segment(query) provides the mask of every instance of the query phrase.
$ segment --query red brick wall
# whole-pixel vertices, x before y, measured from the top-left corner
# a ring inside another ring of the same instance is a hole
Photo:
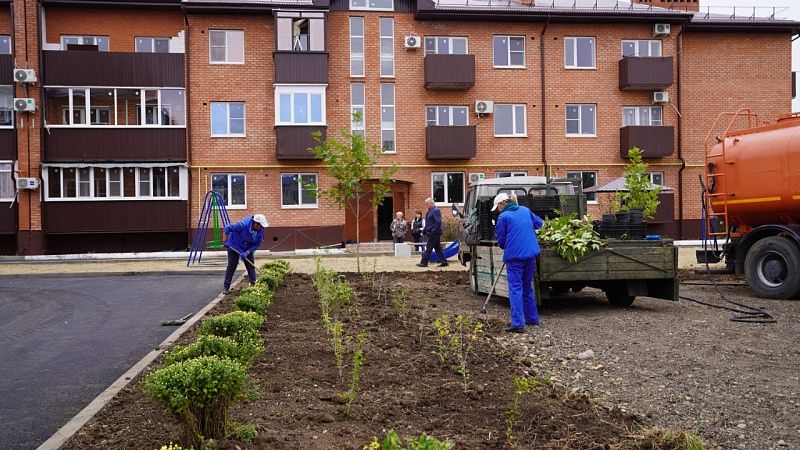
[[[6,5],[1,7],[0,8],[0,34],[7,35],[12,35],[13,26],[11,18],[11,5]]]

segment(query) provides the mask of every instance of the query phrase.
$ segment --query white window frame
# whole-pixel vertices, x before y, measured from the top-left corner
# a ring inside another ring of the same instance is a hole
[[[247,209],[247,178],[245,173],[240,173],[214,172],[209,179],[209,190],[213,190],[213,180],[214,176],[225,176],[227,184],[227,198],[224,199],[226,203],[225,205],[226,209],[232,210],[241,209]],[[232,190],[231,188],[233,176],[242,176],[244,183],[244,204],[238,204],[236,205],[232,204]]]
[[[2,87],[7,87],[11,89],[10,103],[7,106],[8,110],[7,111],[11,118],[11,125],[0,125],[0,129],[15,129],[15,117],[16,115],[14,110],[13,103],[15,91],[14,86],[6,85]]]
[[[381,109],[380,113],[381,115],[380,119],[381,123],[381,150],[383,154],[397,154],[397,142],[396,125],[397,121],[396,96],[396,87],[394,83],[381,83],[380,86],[381,91],[380,94]],[[391,131],[393,135],[394,150],[389,151],[383,150],[383,135],[384,131]],[[392,88],[393,96],[393,104],[386,103],[383,94],[383,86],[390,85]],[[393,120],[391,124],[383,121],[383,108],[392,108],[392,112]]]
[[[61,49],[65,51],[67,50],[67,43],[64,41],[71,38],[79,38],[81,41],[86,38],[91,38],[93,42],[92,44],[79,44],[82,45],[98,45],[98,51],[110,51],[110,37],[106,35],[61,35],[60,38]],[[108,50],[101,50],[98,41],[99,38],[106,38],[108,43]]]
[[[348,22],[350,35],[349,47],[350,45],[350,77],[364,78],[366,70],[366,63],[364,51],[365,49],[365,18],[362,16],[350,16]],[[352,39],[360,39],[361,41],[362,53],[354,53],[352,49]],[[360,35],[353,35],[353,28],[352,24],[354,20],[359,20],[361,23],[361,28],[362,30]],[[354,74],[353,67],[353,61],[361,61],[361,74]]]
[[[597,55],[596,38],[589,36],[572,36],[564,38],[564,68],[572,70],[595,70],[597,67]],[[592,53],[592,66],[578,66],[578,41],[583,39],[591,40],[593,52]],[[573,51],[573,61],[567,61],[567,46],[571,46]]]
[[[351,132],[354,134],[361,134],[366,140],[366,124],[365,115],[366,109],[365,105],[366,101],[366,83],[360,82],[355,83],[351,83]],[[353,93],[353,88],[359,85],[363,92],[363,103],[355,103]],[[352,118],[356,112],[360,112],[361,116],[361,122],[355,122]]]
[[[228,64],[233,65],[243,65],[245,62],[245,41],[244,30],[226,29],[210,29],[208,37],[208,55],[209,64],[224,65]],[[225,34],[225,61],[213,61],[211,50],[212,49],[211,38],[212,33],[221,32]],[[229,42],[229,33],[242,33],[242,61],[231,61],[229,58],[230,53],[228,44]]]
[[[394,36],[394,19],[390,17],[379,17],[379,34],[380,63],[379,68],[381,78],[394,78],[395,74],[394,45],[395,41]],[[391,42],[391,53],[384,53],[383,46],[384,41]],[[384,36],[383,23],[387,23],[391,24],[391,30],[389,30],[390,35]],[[391,62],[391,71],[384,74],[384,62]]]
[[[460,53],[452,53],[453,46],[453,42],[457,40],[463,40],[465,43],[465,47],[466,49],[464,54],[469,54],[469,41],[467,37],[461,36],[425,36],[423,40],[423,46],[425,51],[425,55],[432,54],[462,54]],[[443,53],[439,52],[438,45],[440,39],[447,39],[448,43],[448,53]],[[427,39],[434,39],[434,51],[429,52],[427,46]]]
[[[150,36],[134,36],[134,51],[138,53],[155,53],[155,45],[156,41],[166,41],[167,45],[167,52],[165,53],[170,53],[170,43],[171,39],[170,37]],[[149,51],[137,51],[136,48],[139,39],[150,39],[150,47]]]
[[[628,57],[640,57],[641,51],[640,45],[643,41],[648,43],[648,51],[652,50],[652,45],[657,43],[658,51],[658,56],[646,56],[649,57],[661,57],[663,54],[663,46],[661,40],[643,39],[625,39],[621,41],[620,55],[625,57],[624,52],[624,48],[626,43],[634,43],[634,55],[628,55]]]
[[[525,171],[499,171],[495,172],[495,178],[512,177],[516,177],[527,176],[527,172]]]
[[[9,160],[0,160],[0,177],[7,175],[10,181],[11,191],[12,196],[8,197],[0,197],[0,203],[9,202],[13,201],[16,192],[16,188],[14,184],[14,179],[13,174],[14,166],[13,161]],[[7,170],[3,169],[2,166],[7,164],[9,166]]]
[[[493,53],[492,57],[493,61],[493,68],[502,69],[526,69],[526,60],[527,48],[525,40],[525,36],[511,35],[492,35],[492,45]],[[507,65],[499,65],[495,64],[494,49],[494,40],[497,38],[504,38],[504,37],[508,39],[508,45],[506,50],[506,54],[508,63]],[[511,56],[512,52],[511,47],[511,39],[521,39],[523,46],[522,54],[523,56],[523,65],[517,65],[511,64]]]
[[[117,87],[99,86],[81,87],[59,86],[47,86],[44,94],[47,98],[47,89],[68,89],[68,102],[66,106],[62,106],[62,115],[68,112],[69,124],[45,124],[45,128],[186,128],[186,124],[180,125],[162,125],[162,110],[172,108],[172,104],[168,105],[162,104],[162,92],[172,90],[183,91],[184,105],[184,122],[188,121],[188,112],[186,106],[186,89],[181,87],[154,87],[150,88],[134,87]],[[88,107],[90,112],[100,108],[112,108],[108,105],[91,106],[91,97],[90,93],[92,89],[113,90],[114,94],[113,108],[114,112],[114,122],[107,125],[92,125],[90,120],[83,124],[74,124],[74,114],[75,109],[83,110],[83,118]],[[132,90],[139,91],[138,103],[136,103],[142,122],[146,121],[146,112],[148,107],[156,106],[158,111],[156,124],[120,125],[118,113],[119,107],[118,90]],[[157,105],[151,105],[141,101],[146,91],[157,91]],[[84,104],[75,103],[74,92],[82,92],[84,96]]]
[[[467,106],[455,105],[457,106],[441,105],[427,105],[425,115],[426,126],[469,126],[469,107]],[[468,122],[464,125],[453,125],[454,111],[457,109],[463,109],[465,112],[465,116]],[[448,124],[441,124],[439,116],[440,108],[448,108]],[[428,119],[427,114],[429,108],[434,108],[435,114],[436,115],[435,124],[428,124]]]
[[[319,209],[319,177],[318,173],[312,172],[281,172],[281,209]],[[282,180],[284,175],[297,175],[298,201],[298,205],[288,205],[284,204]],[[316,202],[312,204],[304,204],[302,201],[302,176],[314,176],[316,185],[316,197],[315,195]]]
[[[579,175],[578,179],[583,183],[583,174],[588,172],[594,173],[595,177],[595,186],[599,184],[599,174],[597,170],[570,170],[566,172],[566,177],[570,179],[570,174],[577,174]],[[592,200],[587,200],[587,204],[598,204],[598,199],[597,201],[596,193],[588,193],[584,195],[589,195],[594,194],[595,198]]]
[[[664,172],[648,172],[647,174],[651,183],[655,186],[664,186]],[[656,183],[655,177],[656,178],[658,177],[662,178],[660,183]]]
[[[274,103],[275,107],[275,126],[326,126],[326,85],[275,85]],[[296,123],[294,116],[295,94],[303,93],[308,95],[308,117],[309,121],[305,123]],[[288,122],[281,122],[280,113],[280,94],[290,94],[290,110],[291,120]],[[321,122],[315,122],[311,120],[311,95],[320,95],[321,99]]]
[[[60,164],[46,164],[42,166],[42,191],[46,202],[94,201],[155,201],[188,200],[188,170],[184,164],[141,164],[119,163],[62,163]],[[170,177],[168,171],[174,168],[178,169],[178,196],[147,196],[139,195],[139,168],[150,168],[150,191],[152,195],[153,168],[165,168],[165,191],[168,195],[170,191]],[[75,184],[76,197],[64,198],[64,173],[65,169],[76,169]],[[95,191],[95,168],[103,168],[107,169],[106,184],[106,197],[97,197]],[[81,168],[90,168],[90,197],[80,197],[80,179],[78,173]],[[50,173],[49,168],[57,168],[61,169],[59,173],[59,197],[51,197],[49,193]],[[110,196],[112,182],[108,174],[111,169],[121,169],[119,182],[120,196]],[[125,179],[129,176],[134,176],[134,196],[125,196]],[[125,173],[128,169],[133,169],[133,175]]]
[[[361,7],[361,6],[353,6],[353,0],[349,0],[349,9],[352,11],[394,11],[394,0],[392,0],[392,4],[390,8],[372,7],[370,5],[370,0],[365,0],[365,6]]]
[[[495,113],[498,107],[511,107],[512,113],[512,134],[497,134],[495,123],[493,123],[493,127],[494,137],[527,137],[527,104],[495,104]],[[517,110],[520,105],[522,108],[524,117],[523,118],[524,130],[520,131],[516,129]],[[497,115],[494,114],[493,122],[497,119]]]
[[[565,112],[565,137],[590,138],[597,138],[597,104],[565,104],[564,110]],[[594,134],[582,133],[582,124],[583,106],[594,106]],[[567,133],[568,128],[567,123],[568,120],[577,120],[575,119],[568,119],[567,116],[568,112],[567,111],[569,106],[578,106],[578,133]]]
[[[622,126],[663,126],[663,108],[660,106],[627,106],[622,108]],[[641,124],[641,109],[650,109],[650,124],[644,125]],[[625,122],[626,110],[634,110],[635,123],[626,125]],[[659,110],[661,119],[658,122],[660,123],[653,123],[652,114],[653,110]]]
[[[4,35],[0,35],[0,38],[7,38],[9,43],[9,52],[7,53],[2,53],[5,54],[13,54],[14,50],[14,43],[12,37],[9,35],[2,34]]]
[[[457,202],[456,205],[463,205],[466,197],[466,191],[468,183],[468,177],[466,173],[458,171],[451,172],[431,172],[431,198],[434,199],[435,205],[438,207],[447,206],[451,206],[452,203],[449,203],[446,201],[449,196],[448,185],[447,180],[447,176],[451,174],[458,174],[462,175],[462,202]],[[436,202],[434,195],[434,177],[437,175],[444,175],[445,179],[444,184],[444,202]]]
[[[218,102],[214,101],[209,103],[210,132],[211,132],[210,136],[216,138],[239,138],[246,137],[247,133],[247,111],[245,102],[235,101],[222,101]],[[226,107],[226,125],[227,133],[223,134],[214,134],[213,129],[213,104],[224,104]],[[243,133],[230,133],[230,119],[231,121],[230,112],[230,108],[231,104],[243,104]]]

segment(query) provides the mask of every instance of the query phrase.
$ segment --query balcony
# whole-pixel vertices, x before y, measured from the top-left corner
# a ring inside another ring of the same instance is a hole
[[[328,84],[328,53],[324,52],[275,52],[273,55],[274,59],[276,83]]]
[[[619,62],[619,89],[628,91],[637,90],[653,90],[664,89],[672,85],[674,81],[673,57],[624,57]]]
[[[10,85],[14,84],[13,76],[14,62],[14,55],[10,54],[0,54],[0,85]]]
[[[12,205],[6,202],[0,202],[0,235],[16,234],[18,230],[18,207],[16,202]]]
[[[321,139],[326,139],[326,131],[327,127],[323,126],[275,126],[275,131],[277,140],[276,157],[279,160],[317,160],[316,156],[308,149],[318,146],[318,142],[313,138],[312,133],[318,131],[322,133]]]
[[[17,156],[16,133],[16,129],[0,129],[0,160],[16,160]]]
[[[52,127],[44,133],[44,162],[103,161],[125,162],[152,161],[186,161],[186,130],[182,128],[122,128],[108,127],[62,128]]]
[[[426,159],[469,159],[476,156],[477,143],[476,126],[428,126],[426,129]]]
[[[49,234],[88,233],[162,232],[180,232],[187,231],[187,202],[180,200],[132,200],[128,201],[86,201],[44,202],[44,231]]]
[[[629,126],[620,128],[620,154],[623,159],[627,159],[629,150],[633,147],[637,147],[642,151],[642,158],[658,158],[672,155],[674,151],[674,127],[670,126]]]
[[[475,55],[467,54],[427,54],[424,59],[425,88],[433,90],[465,90],[471,88],[475,83]]]
[[[138,53],[79,51],[43,51],[43,84],[54,86],[98,86],[151,87],[185,87],[185,55],[181,53]]]

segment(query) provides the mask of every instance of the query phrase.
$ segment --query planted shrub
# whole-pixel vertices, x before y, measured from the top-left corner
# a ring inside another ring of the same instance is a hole
[[[266,286],[269,290],[275,290],[283,281],[285,273],[276,268],[268,268],[261,271],[261,273],[258,277],[256,283]]]
[[[226,434],[227,416],[229,408],[239,400],[244,393],[246,376],[243,368],[234,360],[212,356],[205,356],[170,365],[152,373],[144,380],[143,385],[147,392],[159,403],[166,408],[181,421],[184,429],[184,445],[199,447],[204,439],[215,439],[224,438]]]
[[[264,286],[259,284],[249,287],[243,290],[234,302],[235,305],[240,311],[253,312],[263,316],[271,304],[272,300],[272,292]]]
[[[404,441],[394,430],[390,430],[380,442],[376,436],[371,443],[364,446],[362,450],[448,450],[454,448],[454,443],[447,441],[441,441],[433,437],[428,436],[424,434],[414,437],[409,438]]]
[[[198,331],[199,335],[213,335],[223,337],[230,337],[240,344],[251,341],[260,339],[258,331],[264,322],[264,317],[254,312],[234,311],[226,314],[205,319],[201,324]]]
[[[572,215],[567,215],[545,220],[543,226],[537,233],[539,240],[547,242],[552,242],[557,253],[564,259],[570,262],[575,262],[580,257],[591,251],[601,250],[603,244],[593,226],[591,220],[586,216],[582,219],[577,219]]]
[[[268,261],[261,266],[260,270],[264,271],[269,268],[274,268],[278,269],[285,274],[289,272],[290,268],[289,263],[283,260],[271,260],[273,261]]]
[[[165,357],[165,365],[172,365],[184,361],[204,356],[216,356],[222,358],[228,358],[236,361],[243,366],[247,366],[261,354],[263,347],[260,339],[253,339],[243,343],[239,343],[229,337],[222,337],[214,335],[201,335],[194,344],[185,347],[177,346]]]

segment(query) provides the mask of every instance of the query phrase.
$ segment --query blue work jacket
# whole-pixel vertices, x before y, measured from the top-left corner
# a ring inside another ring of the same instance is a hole
[[[542,219],[526,207],[513,205],[517,207],[506,207],[499,217],[495,229],[496,239],[500,247],[504,250],[503,261],[508,261],[532,259],[539,255],[541,251],[539,247],[535,230],[539,229],[543,224]]]
[[[241,221],[225,226],[224,231],[228,236],[224,245],[237,251],[243,256],[246,256],[258,249],[263,241],[264,237],[264,230],[263,228],[253,235],[253,226],[254,222],[252,216],[247,216]]]

